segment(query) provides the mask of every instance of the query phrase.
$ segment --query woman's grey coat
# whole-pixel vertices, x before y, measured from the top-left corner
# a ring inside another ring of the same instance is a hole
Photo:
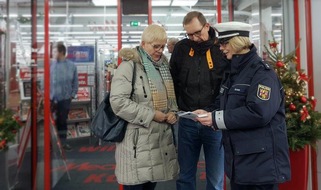
[[[112,80],[111,89],[110,102],[115,114],[129,122],[124,139],[121,143],[116,143],[116,154],[115,152],[116,166],[115,173],[119,184],[130,185],[141,184],[150,181],[155,182],[175,179],[179,172],[179,168],[177,158],[176,148],[174,144],[172,130],[170,124],[164,123],[159,123],[152,120],[155,114],[147,77],[140,60],[138,53],[135,49],[124,49],[118,54],[128,61],[123,61],[119,66]],[[132,85],[133,63],[136,62],[136,78],[134,88],[133,100],[129,99],[131,91]],[[170,111],[177,111],[177,107],[173,104]]]

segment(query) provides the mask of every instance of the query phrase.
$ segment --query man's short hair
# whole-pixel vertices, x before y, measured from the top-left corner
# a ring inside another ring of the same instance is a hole
[[[183,26],[188,24],[196,17],[202,25],[204,25],[208,22],[207,21],[205,17],[201,12],[197,11],[192,11],[188,13],[187,13],[183,20]]]
[[[61,42],[57,42],[53,47],[53,48],[57,48],[57,49],[59,53],[63,53],[63,55],[66,55],[66,47],[63,42],[59,41]]]

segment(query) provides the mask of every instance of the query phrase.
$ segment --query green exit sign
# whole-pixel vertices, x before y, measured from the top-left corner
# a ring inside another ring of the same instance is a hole
[[[130,26],[140,26],[140,22],[138,21],[130,21]]]

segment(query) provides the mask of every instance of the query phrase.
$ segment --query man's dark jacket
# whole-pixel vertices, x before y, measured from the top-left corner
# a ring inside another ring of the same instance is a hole
[[[226,63],[222,61],[223,56],[219,48],[219,44],[215,43],[215,31],[211,26],[209,32],[210,39],[206,41],[199,43],[194,42],[188,39],[183,39],[176,44],[170,60],[170,70],[174,81],[175,91],[179,109],[186,111],[192,111],[204,108],[214,102],[217,95],[218,95],[223,73]],[[213,68],[209,68],[207,53],[206,52],[210,49],[210,55],[214,66]]]

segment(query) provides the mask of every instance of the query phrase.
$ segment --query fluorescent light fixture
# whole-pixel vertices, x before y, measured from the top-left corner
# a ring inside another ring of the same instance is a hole
[[[182,17],[183,17],[187,14],[185,13],[174,13],[172,14],[171,15],[171,16]]]
[[[86,34],[92,34],[95,32],[82,32],[78,31],[76,32],[63,32],[63,34],[83,34],[81,35]]]
[[[132,34],[142,34],[144,32],[142,31],[130,31],[127,33]]]
[[[167,31],[168,34],[172,34],[179,33],[180,34],[181,33],[185,33],[185,31]]]
[[[84,27],[84,25],[77,24],[79,25],[75,24],[69,24],[57,25],[53,25],[49,24],[49,27],[54,28],[58,28],[69,27],[67,28],[72,27]]]
[[[10,19],[11,18],[14,17],[18,17],[18,15],[16,14],[9,14]],[[4,15],[5,17],[7,16],[5,15]]]
[[[92,3],[96,6],[117,6],[117,0],[92,0]]]
[[[65,14],[49,14],[49,17],[67,17],[67,15]],[[23,14],[22,16],[24,17],[31,18],[31,15],[29,14]],[[9,17],[18,17],[18,15],[14,14],[10,14]],[[2,15],[5,17],[6,17],[6,15]],[[37,16],[40,16],[38,13]]]
[[[117,34],[117,31],[96,31],[84,32],[76,31],[78,32],[74,31],[76,32],[63,32],[63,34]]]
[[[82,44],[79,42],[72,42],[71,45],[74,46],[80,46]]]
[[[117,27],[117,24],[90,24],[85,26],[90,27],[103,27],[112,26]]]
[[[74,36],[70,38],[79,39],[97,39],[102,37],[100,36]]]
[[[282,13],[272,13],[271,16],[274,17],[281,17],[282,15]]]
[[[151,6],[169,6],[171,1],[169,0],[152,0],[151,4],[153,5]]]
[[[167,14],[163,13],[152,13],[152,16],[167,16]]]
[[[67,17],[67,15],[65,14],[49,14],[49,17]]]
[[[215,12],[213,13],[203,13],[204,16],[213,16],[217,13]]]
[[[183,24],[182,23],[178,23],[176,24],[164,24],[167,26],[182,26],[183,28]]]
[[[67,28],[72,27],[84,27],[84,25],[76,24],[69,24],[55,25],[49,24],[49,27],[54,28],[69,27]],[[20,25],[20,28],[31,28],[31,25],[29,24],[27,25]],[[41,28],[45,26],[43,25],[37,25],[37,27]],[[12,25],[10,26],[14,27],[16,26]]]
[[[135,38],[140,39],[141,37],[142,36],[137,36],[131,35],[129,36],[125,35],[121,37],[124,38]],[[106,38],[108,37],[103,37]],[[111,36],[111,38],[112,38],[112,37]],[[113,38],[114,38],[114,37],[113,36]]]
[[[76,17],[115,17],[118,15],[116,14],[74,14],[71,16]]]
[[[172,5],[173,6],[194,6],[197,2],[199,0],[173,0]]]
[[[106,40],[107,39],[117,39],[117,36],[101,36],[101,38]]]

